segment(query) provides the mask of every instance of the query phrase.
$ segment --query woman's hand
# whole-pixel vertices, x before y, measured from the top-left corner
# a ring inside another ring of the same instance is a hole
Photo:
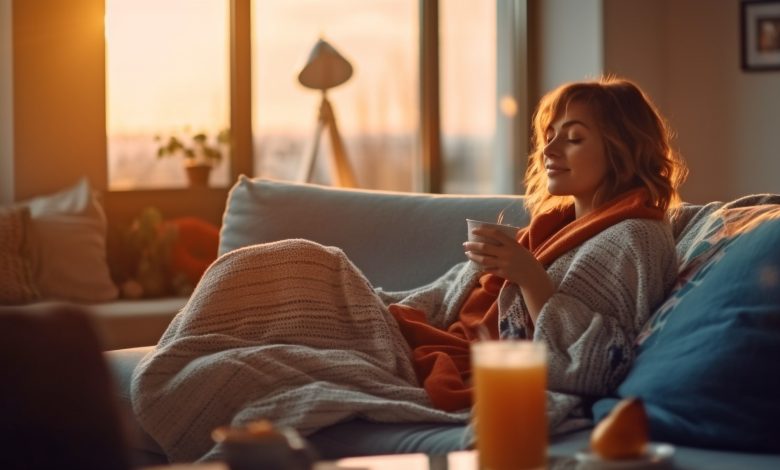
[[[497,229],[491,228],[480,228],[473,230],[472,234],[487,240],[484,242],[468,241],[463,244],[466,255],[469,259],[478,264],[484,272],[497,275],[519,285],[532,274],[544,269],[528,250],[514,239]]]
[[[535,323],[541,309],[555,291],[553,284],[543,265],[523,246],[514,239],[499,230],[491,228],[477,228],[471,233],[488,240],[484,242],[467,241],[463,243],[466,256],[472,261],[478,264],[484,272],[494,274],[519,285],[533,322]]]

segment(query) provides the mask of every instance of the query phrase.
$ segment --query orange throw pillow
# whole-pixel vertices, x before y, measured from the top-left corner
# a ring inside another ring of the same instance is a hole
[[[196,285],[207,268],[217,258],[219,241],[219,228],[201,219],[194,217],[180,217],[167,222],[175,228],[177,235],[171,248],[170,267],[172,274],[183,274],[192,285]]]

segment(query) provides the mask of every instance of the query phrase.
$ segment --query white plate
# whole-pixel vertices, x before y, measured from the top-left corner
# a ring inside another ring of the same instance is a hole
[[[646,453],[641,457],[635,459],[615,460],[606,460],[595,454],[589,449],[580,451],[574,456],[579,463],[577,469],[629,470],[650,469],[656,469],[667,468],[671,462],[675,449],[673,445],[664,443],[648,443]]]

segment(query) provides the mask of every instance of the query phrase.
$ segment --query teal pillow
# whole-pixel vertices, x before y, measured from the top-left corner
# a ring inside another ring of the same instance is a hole
[[[653,439],[691,446],[750,451],[780,452],[780,309],[780,205],[762,205],[741,208],[724,208],[708,215],[695,234],[695,239],[683,255],[679,280],[666,302],[656,311],[640,337],[636,360],[627,377],[617,390],[617,397],[599,400],[593,407],[594,417],[600,421],[622,397],[640,396],[646,405]]]

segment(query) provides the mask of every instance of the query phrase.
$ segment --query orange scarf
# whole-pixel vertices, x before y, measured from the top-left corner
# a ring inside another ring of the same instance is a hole
[[[407,342],[413,350],[413,362],[417,376],[435,407],[447,411],[454,411],[470,407],[472,398],[471,385],[467,383],[471,377],[470,345],[478,336],[478,331],[485,328],[493,339],[498,338],[498,294],[507,281],[493,274],[483,274],[461,308],[458,320],[444,331],[427,324],[425,312],[407,306],[396,304],[390,305],[389,309],[396,319]],[[530,251],[540,263],[547,267],[560,256],[583,243],[607,228],[624,220],[634,218],[663,219],[664,211],[649,206],[645,189],[636,189],[627,192],[587,215],[575,220],[574,204],[563,209],[546,212],[534,218],[529,225],[518,233],[518,242]]]

